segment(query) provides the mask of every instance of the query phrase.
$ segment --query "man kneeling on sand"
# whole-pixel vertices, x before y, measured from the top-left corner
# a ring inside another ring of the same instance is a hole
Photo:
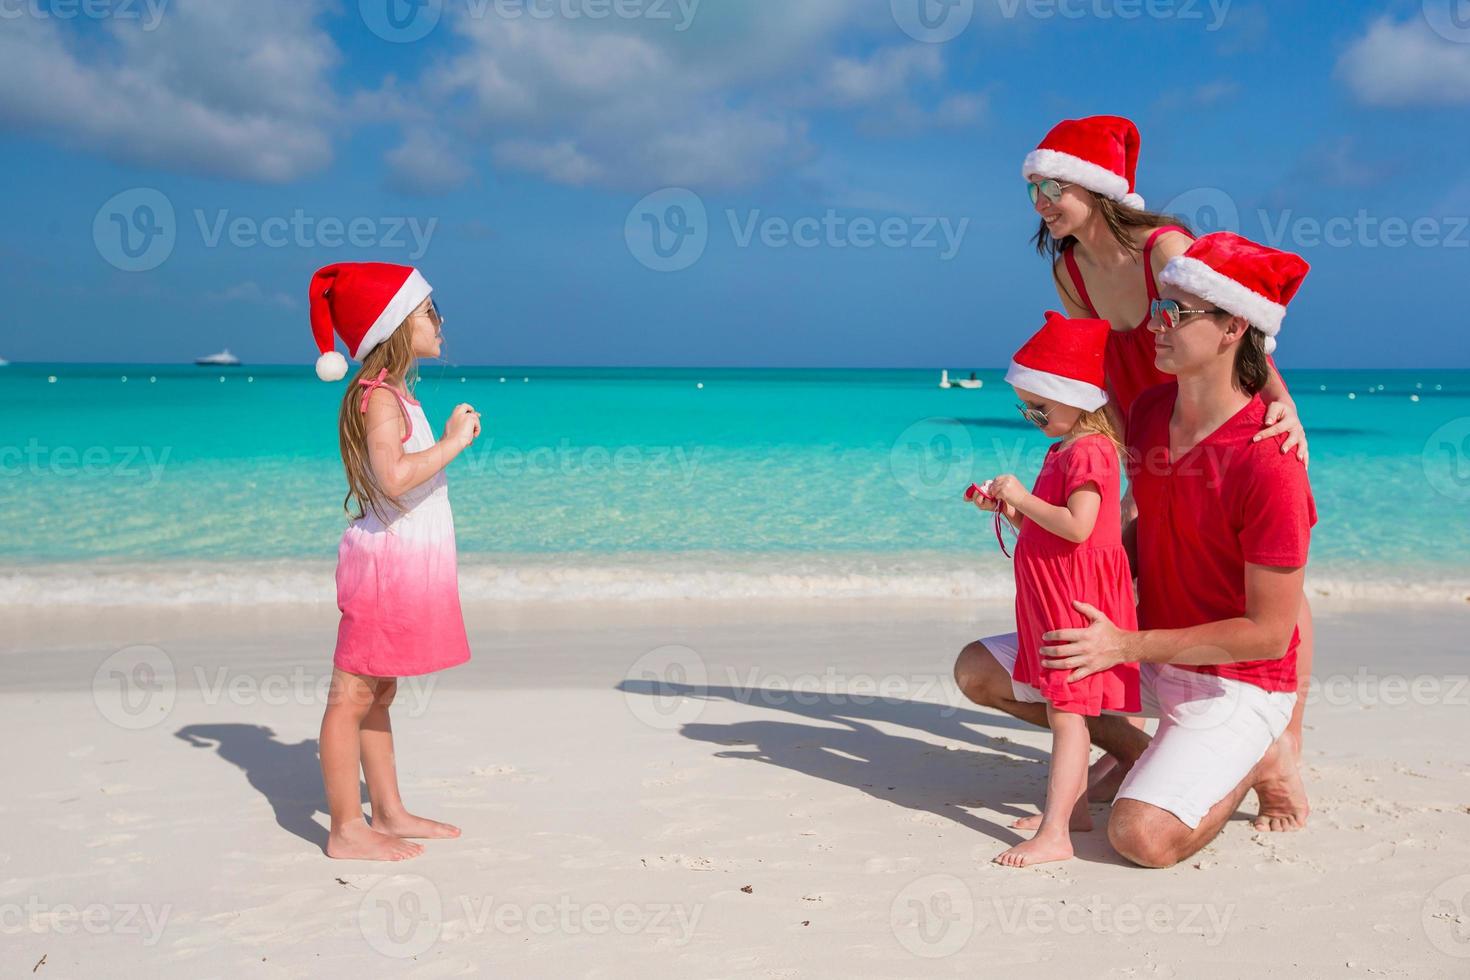
[[[1161,272],[1162,295],[1151,308],[1158,367],[1178,380],[1141,395],[1132,407],[1127,428],[1130,475],[1138,512],[1135,531],[1139,631],[1122,631],[1091,606],[1076,604],[1092,624],[1048,633],[1046,666],[1082,677],[1124,662],[1140,663],[1143,713],[1160,720],[1152,739],[1116,714],[1088,720],[1093,740],[1126,768],[1108,823],[1109,840],[1121,855],[1140,865],[1165,868],[1193,855],[1213,839],[1253,787],[1261,800],[1261,829],[1298,829],[1306,819],[1307,804],[1299,773],[1299,744],[1287,729],[1297,698],[1297,620],[1315,508],[1305,469],[1293,454],[1280,453],[1280,438],[1254,443],[1266,410],[1259,395],[1286,308],[1309,268],[1303,260],[1225,232],[1203,236]],[[1012,683],[1017,637],[1011,634],[970,643],[956,661],[956,680],[969,699],[1043,726],[1047,715],[1030,687]]]

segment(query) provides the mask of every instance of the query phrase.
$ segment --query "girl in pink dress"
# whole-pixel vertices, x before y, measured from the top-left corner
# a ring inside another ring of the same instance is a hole
[[[975,499],[984,510],[997,510],[1019,529],[1014,558],[1018,655],[1012,677],[1017,700],[1044,701],[1054,741],[1046,804],[1039,822],[1024,820],[1012,825],[1022,829],[1038,828],[1035,836],[995,857],[996,863],[1016,867],[1071,858],[1070,829],[1092,829],[1085,798],[1089,745],[1086,718],[1106,711],[1139,711],[1138,666],[1126,664],[1074,681],[1069,672],[1047,669],[1042,662],[1042,634],[1054,629],[1086,626],[1090,621],[1079,607],[1100,609],[1122,629],[1137,629],[1130,569],[1121,536],[1121,448],[1106,408],[1108,397],[1103,388],[1104,352],[1111,330],[1106,320],[1071,320],[1049,311],[1044,327],[1015,355],[1007,374],[1026,418],[1060,441],[1051,446],[1031,492],[1011,474],[994,478]]]
[[[404,838],[454,838],[459,828],[408,813],[399,795],[389,710],[399,677],[424,674],[461,664],[470,656],[458,595],[455,539],[444,468],[480,434],[480,417],[469,404],[457,405],[437,441],[421,407],[410,393],[420,358],[440,355],[443,323],[422,274],[410,267],[376,263],[341,263],[318,270],[310,286],[311,324],[320,352],[316,372],[325,382],[343,379],[348,363],[334,348],[334,334],[363,365],[343,396],[339,417],[339,440],[349,488],[345,505],[353,519],[340,541],[336,579],[340,619],[330,691],[320,733],[321,762],[331,824],[326,853],[333,858],[397,861],[419,855],[423,846]],[[366,779],[372,811],[371,825],[363,818],[358,773]]]

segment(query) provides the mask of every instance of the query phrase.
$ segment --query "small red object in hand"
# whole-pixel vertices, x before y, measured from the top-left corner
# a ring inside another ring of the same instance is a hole
[[[965,491],[964,497],[967,502],[973,502],[979,497],[996,504],[994,526],[996,537],[1003,554],[1008,558],[1012,557],[1006,545],[1002,532],[1002,525],[1004,520],[1001,502],[983,487],[972,483]]]

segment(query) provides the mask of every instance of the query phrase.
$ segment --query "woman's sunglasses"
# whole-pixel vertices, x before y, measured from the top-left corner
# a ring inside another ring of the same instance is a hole
[[[1044,196],[1054,204],[1060,202],[1064,189],[1072,185],[1050,178],[1045,178],[1038,181],[1028,181],[1027,184],[1030,200],[1033,205],[1037,203],[1040,196]]]
[[[1165,331],[1171,331],[1180,326],[1184,319],[1198,315],[1220,314],[1226,312],[1217,308],[1199,309],[1183,308],[1176,299],[1153,299],[1150,304],[1150,318],[1161,325]]]
[[[1049,415],[1043,410],[1018,401],[1016,406],[1021,415],[1029,422],[1039,428],[1045,428],[1049,423]]]

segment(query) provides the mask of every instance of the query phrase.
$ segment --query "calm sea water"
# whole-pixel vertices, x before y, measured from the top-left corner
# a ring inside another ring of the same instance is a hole
[[[938,389],[938,371],[471,369],[428,364],[416,392],[436,426],[460,400],[484,412],[485,435],[449,472],[467,596],[532,595],[1004,595],[1011,575],[985,519],[959,502],[966,484],[1009,470],[1031,481],[1047,441],[1019,417],[1000,371],[981,371],[982,390]],[[174,365],[31,365],[0,367],[0,467],[7,491],[0,503],[0,602],[129,601],[174,594],[233,599],[330,597],[329,569],[344,521],[335,421],[342,384],[321,384],[306,367],[199,368]],[[1322,518],[1313,540],[1312,582],[1325,591],[1463,597],[1470,572],[1470,371],[1289,372],[1312,442],[1312,480]]]

